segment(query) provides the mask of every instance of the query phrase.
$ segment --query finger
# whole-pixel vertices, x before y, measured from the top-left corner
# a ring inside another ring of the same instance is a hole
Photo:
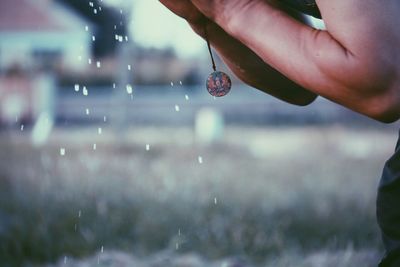
[[[160,2],[174,13],[179,16],[191,23],[194,23],[200,20],[204,19],[204,15],[192,4],[190,0],[159,0]]]

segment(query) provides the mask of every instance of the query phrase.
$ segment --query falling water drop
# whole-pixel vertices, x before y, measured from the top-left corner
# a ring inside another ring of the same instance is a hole
[[[133,89],[131,85],[129,84],[127,85],[126,86],[126,90],[128,94],[132,94],[133,93]]]

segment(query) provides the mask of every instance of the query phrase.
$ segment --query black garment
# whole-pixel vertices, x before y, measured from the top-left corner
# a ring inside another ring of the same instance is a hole
[[[279,0],[287,5],[305,14],[310,15],[317,18],[321,18],[321,15],[317,5],[315,2],[315,0]]]
[[[377,207],[377,220],[382,232],[382,236],[386,251],[387,251],[386,256],[379,266],[382,267],[400,267],[400,136],[399,138],[394,155],[387,161],[384,167],[378,190]]]

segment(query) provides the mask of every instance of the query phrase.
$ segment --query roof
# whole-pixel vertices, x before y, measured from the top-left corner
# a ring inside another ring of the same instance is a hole
[[[40,31],[67,31],[75,24],[76,20],[70,20],[69,24],[64,17],[71,17],[70,12],[65,8],[58,6],[50,0],[0,0],[0,32],[22,32],[31,31],[35,32]]]

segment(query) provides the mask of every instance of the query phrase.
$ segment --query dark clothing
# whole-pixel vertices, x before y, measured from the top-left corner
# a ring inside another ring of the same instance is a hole
[[[399,138],[394,155],[386,162],[382,175],[378,190],[377,207],[377,215],[378,223],[382,231],[382,237],[387,253],[385,258],[379,266],[384,267],[400,266],[400,136]]]
[[[321,18],[321,15],[317,5],[316,6],[315,0],[279,0],[285,3],[287,5],[305,14],[310,15],[316,18]]]

